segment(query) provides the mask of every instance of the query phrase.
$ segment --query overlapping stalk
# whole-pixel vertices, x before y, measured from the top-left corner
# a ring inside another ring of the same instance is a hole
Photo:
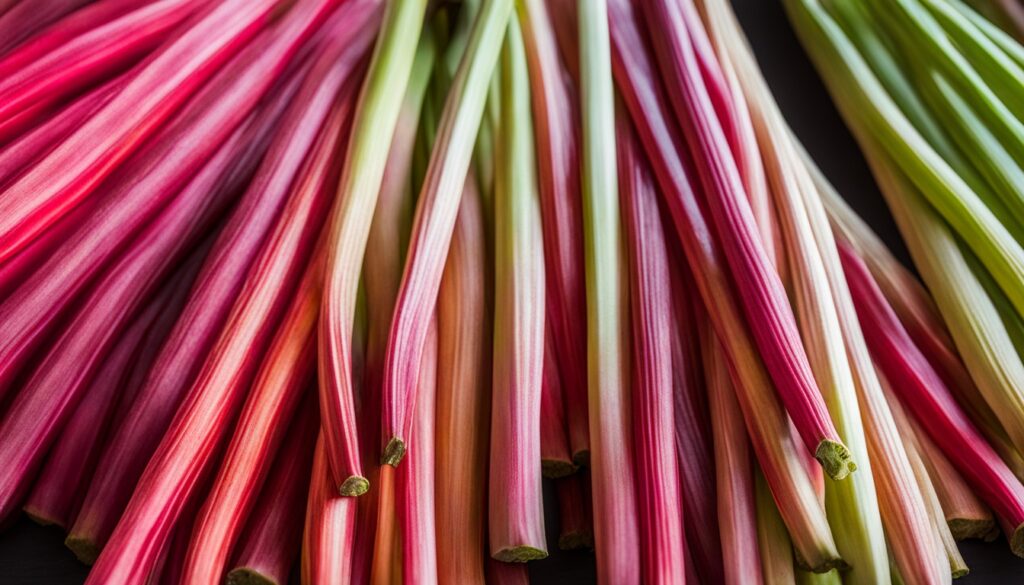
[[[576,474],[557,480],[555,486],[558,501],[560,534],[558,540],[558,547],[563,550],[594,549],[594,541],[590,480],[587,471],[582,471]]]
[[[550,325],[554,354],[561,373],[562,386],[558,389],[565,398],[568,434],[573,457],[577,465],[585,462],[589,444],[586,402],[586,337],[585,296],[580,199],[577,107],[559,55],[550,16],[543,0],[525,0],[516,4],[522,24],[530,73],[533,105],[545,253],[547,319]]]
[[[628,336],[628,292],[623,264],[622,224],[618,198],[617,146],[608,5],[604,0],[579,0],[577,4],[580,56],[579,66],[582,131],[581,148],[588,356],[588,395],[595,537],[595,547],[598,552],[598,578],[606,582],[626,584],[639,582],[639,532],[634,455],[630,445],[632,437]]]
[[[342,55],[351,48],[337,38],[320,54],[313,70],[323,73],[309,77],[313,92],[300,91],[298,119],[312,123],[317,136],[280,217],[256,260],[225,327],[176,418],[147,467],[126,510],[89,577],[93,583],[113,579],[126,583],[138,583],[152,564],[151,543],[160,543],[166,538],[167,524],[180,510],[182,499],[195,488],[195,483],[226,434],[241,405],[242,399],[260,364],[252,354],[253,348],[267,349],[271,356],[284,356],[292,344],[304,342],[290,336],[295,323],[300,322],[308,288],[320,285],[313,269],[306,269],[332,198],[326,186],[337,177],[332,156],[343,140],[352,109],[354,84]]]
[[[763,584],[768,585],[794,585],[796,581],[796,573],[794,568],[792,544],[779,512],[763,474],[755,469],[755,483],[757,526],[757,544],[760,555]]]
[[[547,557],[544,524],[540,461],[540,417],[544,354],[545,322],[544,288],[545,278],[543,251],[538,245],[542,232],[532,125],[522,121],[532,119],[526,56],[518,20],[514,15],[508,25],[501,54],[501,115],[497,138],[494,205],[495,237],[495,303],[489,488],[489,544],[491,556],[502,562],[522,562]]]
[[[362,470],[352,384],[352,330],[359,279],[355,278],[362,264],[371,223],[383,177],[387,158],[408,84],[427,4],[427,0],[388,0],[377,43],[358,104],[351,139],[344,162],[335,209],[331,212],[327,240],[327,267],[319,335],[320,408],[325,442],[332,474],[342,495],[354,496],[367,492],[368,483]]]
[[[550,321],[546,328],[542,382],[542,401],[540,419],[541,466],[544,477],[557,479],[573,474],[577,469],[573,462],[566,421],[567,420],[563,381],[554,344]]]
[[[817,386],[801,340],[797,324],[780,279],[761,241],[741,176],[716,109],[727,109],[721,97],[709,93],[701,68],[716,70],[718,65],[694,47],[693,35],[686,26],[698,27],[691,1],[656,0],[641,4],[674,113],[696,162],[695,167],[707,193],[704,202],[714,225],[752,333],[781,399],[806,446],[821,461],[827,475],[840,480],[857,467],[838,434]]]
[[[4,190],[0,210],[0,261],[7,261],[62,216],[95,192],[101,181],[166,123],[173,114],[236,53],[268,24],[278,4],[276,0],[230,0],[218,4],[157,54],[119,94],[30,170]]]
[[[315,451],[304,529],[300,582],[304,585],[317,585],[323,583],[351,583],[353,565],[351,554],[355,537],[354,530],[358,503],[354,498],[336,495],[336,484],[331,473],[322,430]]]
[[[645,583],[675,583],[685,581],[683,520],[686,510],[679,507],[681,500],[675,444],[672,362],[672,297],[668,250],[654,182],[630,123],[622,117],[618,126],[619,176],[621,180],[620,194],[627,253],[632,340],[632,421],[636,468],[637,502],[640,523],[641,572]]]
[[[734,378],[734,385],[755,451],[803,562],[820,570],[842,565],[824,513],[807,470],[799,456],[802,449],[794,439],[787,419],[741,314],[723,260],[691,186],[690,171],[681,159],[670,130],[675,124],[667,117],[661,90],[655,80],[654,67],[647,55],[636,49],[644,46],[636,15],[629,3],[613,0],[611,16],[615,61],[615,75],[662,190],[697,286],[717,335],[724,345]]]
[[[44,29],[50,24],[88,4],[89,0],[43,0],[31,3],[21,2],[5,11],[0,11],[3,15],[0,24],[0,54],[6,53],[30,38],[37,32]]]
[[[436,304],[444,263],[447,256],[462,193],[486,102],[488,85],[497,63],[504,33],[512,11],[512,0],[485,0],[480,8],[464,54],[450,86],[430,156],[430,160],[418,200],[406,264],[392,322],[385,365],[383,393],[383,461],[395,467],[403,457],[412,423],[417,379],[425,335]]]

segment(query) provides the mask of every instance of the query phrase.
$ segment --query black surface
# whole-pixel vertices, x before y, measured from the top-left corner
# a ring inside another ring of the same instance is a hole
[[[890,216],[856,146],[832,105],[829,97],[797,41],[778,2],[774,0],[732,0],[769,82],[788,120],[823,170],[852,205],[874,228],[905,263],[908,257]],[[59,529],[39,527],[23,517],[0,533],[0,585],[69,585],[83,583],[87,571],[62,544],[63,534]],[[957,581],[958,585],[989,585],[1024,582],[1024,560],[1012,556],[1004,539],[993,543],[961,542],[961,550],[971,570],[971,575]],[[550,558],[531,564],[532,583],[566,585],[596,583],[592,554],[566,553],[557,549],[557,519],[547,487]]]

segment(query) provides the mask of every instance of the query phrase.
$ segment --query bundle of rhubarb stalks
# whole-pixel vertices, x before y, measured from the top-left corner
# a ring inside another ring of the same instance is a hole
[[[904,267],[828,182],[786,124],[727,0],[0,0],[0,465],[0,523],[22,514],[65,530],[67,547],[91,568],[89,584],[337,584],[526,583],[529,562],[547,557],[549,547],[593,549],[601,584],[946,583],[968,572],[956,541],[1003,538],[1024,557],[1024,50],[1012,35],[960,0],[784,0],[791,19],[867,157],[923,280]],[[553,479],[558,526],[545,526],[543,478]]]

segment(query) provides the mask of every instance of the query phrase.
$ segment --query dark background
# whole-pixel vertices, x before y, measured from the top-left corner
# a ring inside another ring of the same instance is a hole
[[[767,78],[789,122],[823,170],[851,204],[874,228],[905,263],[909,260],[892,220],[855,144],[832,105],[829,97],[795,37],[777,0],[732,0]],[[42,528],[23,517],[0,534],[0,585],[69,585],[83,583],[87,571],[63,545],[64,534],[57,528]],[[592,553],[564,553],[557,548],[557,521],[550,487],[546,485],[550,558],[531,564],[532,582],[536,584],[584,584],[596,582]],[[988,544],[975,541],[961,543],[961,550],[971,570],[970,575],[957,581],[959,585],[999,584],[1024,581],[1024,560],[1012,555],[1004,539]]]

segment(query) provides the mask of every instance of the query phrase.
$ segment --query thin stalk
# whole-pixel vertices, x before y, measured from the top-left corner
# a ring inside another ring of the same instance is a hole
[[[544,523],[540,460],[540,417],[543,370],[545,321],[544,288],[545,278],[543,252],[539,244],[542,233],[532,130],[526,55],[517,18],[513,17],[508,26],[501,54],[501,121],[498,135],[495,184],[495,304],[489,489],[489,544],[491,557],[503,562],[522,562],[547,557]]]
[[[590,480],[588,471],[582,471],[576,474],[556,480],[555,484],[556,496],[558,501],[560,533],[558,540],[558,545],[561,550],[576,550],[585,549],[594,550],[594,537]]]
[[[632,420],[637,482],[637,508],[640,512],[641,575],[646,583],[674,583],[685,581],[683,520],[686,510],[680,510],[681,493],[675,448],[672,360],[672,297],[668,250],[654,181],[628,118],[620,117],[618,137],[619,150],[620,202],[624,219],[632,330]]]
[[[351,141],[345,158],[335,207],[332,211],[328,231],[327,256],[328,262],[319,335],[320,410],[331,471],[342,495],[355,496],[365,493],[369,486],[362,470],[352,384],[352,332],[359,278],[354,278],[363,262],[370,228],[388,157],[414,62],[428,0],[388,0],[374,53],[357,107]]]
[[[642,4],[662,73],[665,77],[671,105],[695,160],[698,174],[707,193],[704,202],[714,224],[753,335],[781,399],[806,446],[821,461],[827,475],[840,480],[857,468],[854,458],[843,444],[820,392],[800,336],[800,331],[780,278],[761,241],[742,179],[715,108],[722,98],[711,94],[700,73],[700,67],[717,68],[695,48],[692,33],[687,33],[687,14],[693,20],[691,1],[656,0]]]
[[[763,581],[764,585],[794,585],[796,581],[796,572],[794,567],[793,550],[790,538],[764,476],[760,471],[755,468],[755,477],[758,548],[760,552]]]
[[[714,437],[718,523],[721,537],[724,574],[724,584],[763,583],[762,558],[758,536],[757,499],[751,448],[722,347],[706,323],[701,329],[705,373],[709,398],[711,425]]]
[[[383,393],[383,462],[395,466],[402,460],[413,419],[416,383],[426,332],[436,306],[438,290],[458,211],[458,205],[467,176],[487,97],[488,84],[495,69],[504,33],[512,11],[512,0],[485,0],[481,6],[464,55],[449,89],[431,153],[426,176],[419,195],[406,264],[391,326],[386,360]]]
[[[311,471],[318,431],[317,398],[314,389],[308,386],[299,409],[289,426],[283,443],[275,456],[268,478],[260,490],[260,494],[233,549],[231,567],[226,576],[227,585],[274,585],[288,582],[292,567],[299,554],[302,538],[304,511],[311,481]]]
[[[614,92],[608,6],[605,0],[579,0],[577,4],[580,53],[579,65],[582,130],[581,150],[588,349],[588,393],[595,535],[595,544],[598,556],[598,576],[601,581],[626,585],[640,582],[639,522],[632,437],[629,356],[628,290],[625,277],[624,251],[618,194]]]
[[[435,485],[439,583],[483,583],[485,578],[488,459],[490,430],[490,389],[487,384],[490,359],[487,340],[491,339],[490,311],[486,288],[488,264],[485,220],[483,213],[481,197],[470,178],[463,194],[447,262],[439,291],[437,312],[439,349],[436,446],[437,470]]]
[[[54,150],[4,191],[0,208],[0,262],[6,261],[37,237],[53,223],[95,192],[102,181],[161,128],[223,65],[257,35],[273,19],[279,0],[229,0],[217,4],[157,54],[118,95],[64,141],[61,148]]]
[[[0,54],[7,53],[30,39],[48,26],[88,4],[90,0],[40,0],[35,2],[20,2],[3,12],[3,17],[0,22]]]
[[[325,70],[316,64],[310,79],[318,86],[310,100],[297,102],[312,112],[321,112],[319,117],[311,115],[322,127],[298,177],[291,189],[292,194],[252,269],[224,329],[174,421],[148,465],[125,512],[89,577],[94,584],[113,579],[125,583],[139,583],[153,562],[152,545],[166,539],[167,525],[180,511],[183,499],[196,488],[196,478],[209,466],[212,455],[228,433],[257,370],[264,349],[269,348],[272,356],[299,342],[290,337],[287,325],[301,318],[306,289],[319,285],[313,269],[306,269],[333,195],[324,187],[337,177],[332,156],[346,134],[345,127],[351,115],[354,85],[340,57],[348,47],[331,47],[318,56],[318,62],[333,65]],[[273,337],[278,324],[284,322],[280,337]]]
[[[538,170],[544,238],[547,292],[546,303],[556,361],[560,368],[563,385],[557,390],[564,393],[567,417],[562,424],[567,427],[573,458],[578,464],[586,459],[589,443],[586,402],[586,349],[585,280],[582,268],[583,260],[578,140],[578,111],[558,51],[554,31],[544,0],[528,0],[516,3],[523,29],[530,74],[538,156]]]
[[[374,553],[371,570],[370,583],[374,585],[390,585],[401,582],[401,547],[399,542],[398,525],[396,514],[395,484],[397,471],[394,467],[381,464],[379,475],[378,513],[375,538]]]

